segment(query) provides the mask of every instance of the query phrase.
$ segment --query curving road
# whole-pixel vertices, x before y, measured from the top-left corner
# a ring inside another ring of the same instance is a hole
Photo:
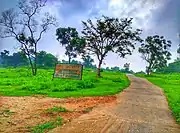
[[[167,101],[161,89],[144,79],[135,77],[135,76],[130,75],[128,76],[131,81],[131,85],[121,93],[117,95],[117,102],[112,105],[102,105],[96,108],[91,112],[80,117],[68,123],[61,127],[59,127],[51,131],[50,133],[180,133],[180,126],[176,124],[174,117],[172,115],[171,111],[168,106]]]

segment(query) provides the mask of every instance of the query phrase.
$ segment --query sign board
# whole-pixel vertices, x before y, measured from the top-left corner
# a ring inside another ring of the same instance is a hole
[[[57,78],[72,79],[77,79],[81,80],[82,78],[82,74],[83,66],[80,64],[56,64],[54,74],[54,76],[52,77]]]

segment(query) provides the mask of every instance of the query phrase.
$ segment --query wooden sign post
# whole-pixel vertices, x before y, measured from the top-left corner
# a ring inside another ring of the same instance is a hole
[[[82,77],[83,65],[79,64],[56,64],[53,76],[53,78],[57,78],[68,79],[73,79],[82,80]]]

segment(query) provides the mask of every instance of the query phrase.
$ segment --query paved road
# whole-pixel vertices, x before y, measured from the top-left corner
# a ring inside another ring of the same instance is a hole
[[[136,76],[129,75],[129,79],[131,80],[131,84],[129,88],[125,89],[124,91],[117,95],[117,102],[113,105],[103,105],[96,108],[90,113],[84,115],[61,127],[59,127],[51,131],[51,133],[180,133],[180,126],[176,124],[174,117],[173,117],[169,108],[165,97],[161,89],[152,84],[145,79],[134,77]]]

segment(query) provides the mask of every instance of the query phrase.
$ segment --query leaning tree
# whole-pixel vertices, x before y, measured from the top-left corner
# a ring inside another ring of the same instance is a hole
[[[148,75],[155,70],[160,69],[166,66],[167,65],[167,61],[170,60],[171,52],[170,54],[169,49],[171,46],[171,41],[168,40],[168,41],[162,36],[155,35],[153,36],[149,36],[145,39],[145,43],[142,43],[140,48],[139,49],[140,54],[141,52],[142,58],[142,59],[146,61],[148,64],[147,68],[146,66],[146,71]]]
[[[19,0],[17,8],[17,10],[13,9],[10,9],[5,11],[1,13],[0,20],[0,37],[4,38],[11,37],[12,37],[17,40],[20,44],[20,48],[23,52],[26,57],[27,55],[32,70],[32,74],[35,75],[37,74],[37,68],[36,64],[37,60],[37,48],[38,44],[41,39],[43,34],[47,31],[50,25],[55,25],[56,23],[56,19],[51,15],[47,12],[43,14],[42,13],[42,8],[46,6],[47,0]]]
[[[98,64],[97,77],[100,77],[100,71],[103,61],[109,52],[113,52],[118,53],[120,57],[124,58],[126,55],[130,55],[132,54],[132,50],[136,48],[135,47],[136,42],[142,41],[140,37],[138,36],[141,34],[141,30],[137,29],[133,30],[132,26],[132,18],[124,18],[120,19],[116,18],[111,18],[106,16],[102,16],[102,18],[98,19],[97,19],[95,23],[90,20],[90,19],[85,22],[83,20],[83,28],[82,35],[83,33],[85,40],[86,38],[86,43],[85,50],[87,54],[93,54],[97,57],[98,61]]]

